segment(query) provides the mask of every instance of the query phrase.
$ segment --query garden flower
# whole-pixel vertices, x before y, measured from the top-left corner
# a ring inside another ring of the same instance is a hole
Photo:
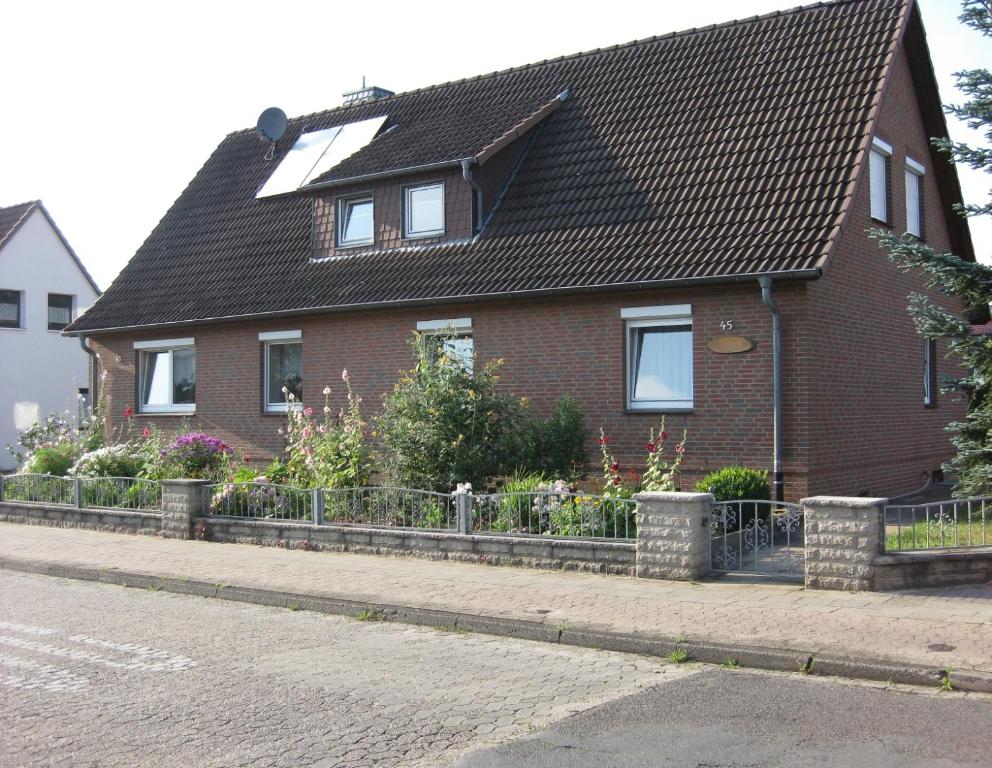
[[[652,442],[648,442],[646,446],[646,450],[650,453],[654,453],[656,449],[656,445]]]
[[[341,377],[343,381],[347,383],[349,380],[349,375],[347,370],[346,368],[342,370],[342,372]]]
[[[614,472],[618,472],[619,470],[619,465],[617,462],[613,462],[610,466],[610,470]]]
[[[668,435],[667,431],[662,431],[661,435],[661,439],[663,440],[667,440],[668,439]]]
[[[143,437],[147,438],[151,436],[151,430],[147,427],[145,427],[142,432]]]
[[[125,408],[123,412],[123,416],[126,418],[130,418],[134,416],[134,412],[132,408],[130,406]]]
[[[284,395],[289,393],[288,387],[284,385],[281,389],[281,390]]]
[[[685,447],[684,443],[681,442],[677,444],[675,449],[677,454],[683,454],[685,451]]]
[[[598,439],[597,443],[601,446],[608,444],[608,438],[605,434],[600,438]]]
[[[325,386],[323,390],[323,395],[328,397],[331,393],[331,389],[329,386]]]
[[[323,409],[324,414],[327,415],[331,413],[331,409],[329,406],[325,405]]]
[[[614,486],[619,486],[621,483],[621,479],[618,475],[617,477],[614,477],[612,482]]]
[[[304,408],[303,414],[308,417],[312,415],[313,414],[313,410],[312,408],[308,406],[308,407]]]

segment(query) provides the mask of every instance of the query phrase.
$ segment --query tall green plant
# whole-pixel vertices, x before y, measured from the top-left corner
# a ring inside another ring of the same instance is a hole
[[[498,373],[503,360],[491,361],[481,367],[476,359],[469,368],[461,359],[445,353],[437,354],[435,346],[422,343],[420,334],[414,334],[411,344],[414,365],[404,373],[384,400],[383,408],[377,420],[377,431],[382,444],[383,463],[396,481],[409,487],[449,492],[460,483],[471,483],[475,489],[484,488],[488,479],[511,471],[513,451],[511,432],[514,418],[520,411],[519,401],[497,391]]]
[[[925,276],[928,286],[964,305],[961,313],[945,309],[918,292],[911,295],[909,309],[919,333],[927,339],[947,338],[949,356],[959,360],[966,372],[957,379],[945,378],[943,391],[961,390],[968,397],[969,407],[965,419],[948,425],[957,454],[946,466],[959,476],[955,494],[961,496],[992,494],[992,339],[971,333],[971,321],[986,318],[992,295],[992,268],[947,253],[939,252],[909,234],[900,236],[886,230],[874,230],[870,233],[889,253],[889,257],[904,270],[918,270]],[[981,129],[986,139],[992,141],[992,73],[987,68],[955,72],[958,87],[967,98],[963,104],[946,106],[947,111],[964,121],[973,129]],[[988,173],[992,171],[992,147],[975,147],[938,137],[931,142],[951,160]],[[964,0],[959,20],[986,37],[992,37],[992,4],[986,0]],[[991,199],[983,204],[958,205],[958,212],[965,216],[992,214]]]

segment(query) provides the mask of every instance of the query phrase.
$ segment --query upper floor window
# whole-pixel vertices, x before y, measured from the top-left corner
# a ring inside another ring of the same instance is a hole
[[[339,199],[337,209],[337,245],[342,246],[373,244],[373,198],[370,194],[364,196]]]
[[[432,184],[405,188],[404,193],[404,238],[412,238],[442,235],[445,229],[444,216],[444,186],[442,182]]]
[[[140,410],[145,413],[193,412],[195,407],[196,358],[193,338],[135,342],[134,346],[138,353],[138,386]]]
[[[48,296],[48,330],[57,331],[63,330],[72,320],[73,302],[73,295],[54,294],[50,293]]]
[[[471,373],[474,367],[474,347],[471,318],[456,318],[451,319],[417,322],[417,329],[433,357],[438,358],[444,356],[459,364],[467,371]]]
[[[892,147],[885,142],[875,137],[869,154],[870,202],[870,217],[884,223],[890,223],[889,206],[889,160],[892,154]]]
[[[925,173],[925,166],[907,156],[905,175],[906,209],[906,231],[922,240],[924,231],[923,220],[923,180]]]
[[[303,369],[302,364],[302,332],[297,331],[264,332],[259,334],[259,339],[263,344],[263,379],[264,383],[263,402],[264,410],[268,412],[286,412],[291,401],[302,402]]]
[[[627,408],[631,410],[685,410],[693,407],[693,361],[691,305],[670,305],[666,306],[625,308],[620,311],[626,327]]]
[[[21,291],[9,290],[0,290],[0,327],[17,328],[21,328]]]

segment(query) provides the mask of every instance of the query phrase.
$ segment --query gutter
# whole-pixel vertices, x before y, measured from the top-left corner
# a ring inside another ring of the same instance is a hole
[[[78,329],[69,328],[62,332],[72,336],[190,326],[237,322],[247,320],[273,319],[321,314],[334,314],[352,311],[400,308],[440,304],[470,303],[515,298],[538,298],[608,292],[626,292],[655,289],[747,282],[764,277],[780,279],[817,279],[823,274],[820,268],[709,277],[667,279],[635,282],[497,292],[484,294],[461,294],[400,300],[317,306],[292,309],[142,324]]]
[[[773,354],[773,463],[774,500],[784,502],[784,489],[782,465],[782,371],[781,348],[781,317],[772,297],[772,278],[766,275],[758,277],[762,300],[769,309],[772,316]]]
[[[88,336],[81,334],[78,338],[81,346],[84,352],[91,357],[92,367],[91,365],[90,398],[90,413],[96,413],[96,405],[99,401],[99,357],[95,351],[88,346]]]

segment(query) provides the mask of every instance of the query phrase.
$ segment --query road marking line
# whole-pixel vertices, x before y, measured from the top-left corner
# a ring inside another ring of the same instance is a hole
[[[78,691],[89,686],[90,682],[88,678],[49,664],[45,664],[0,653],[0,666],[7,667],[18,671],[7,674],[0,671],[0,685],[23,689],[40,689],[51,692]]]
[[[140,661],[124,662],[118,661],[86,651],[63,648],[32,640],[0,635],[0,644],[35,652],[118,669],[157,671],[181,671],[197,665],[196,661],[183,656],[174,656],[167,660],[151,663]]]

